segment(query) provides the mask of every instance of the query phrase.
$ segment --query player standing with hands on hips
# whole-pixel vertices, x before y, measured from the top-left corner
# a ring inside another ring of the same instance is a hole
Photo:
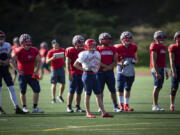
[[[131,88],[135,78],[135,74],[134,65],[137,64],[138,60],[137,55],[137,49],[138,49],[137,45],[132,42],[133,38],[132,33],[126,31],[122,33],[120,37],[122,44],[116,45],[118,55],[117,70],[117,86],[119,93],[119,106],[121,110],[128,111],[134,111],[134,109],[129,106],[129,104]],[[125,103],[124,105],[124,101],[125,99]]]
[[[166,75],[166,79],[168,79],[168,72],[166,68],[166,45],[165,47],[164,42],[166,38],[166,34],[162,31],[157,31],[154,33],[154,37],[155,43],[152,43],[150,46],[150,66],[154,80],[154,85],[153,94],[153,103],[152,110],[155,111],[164,111],[164,109],[159,107],[158,102],[159,93],[162,88],[164,81],[164,74]]]
[[[174,36],[174,40],[176,41],[176,44],[173,44],[168,47],[169,55],[171,70],[171,86],[170,101],[170,110],[173,111],[175,110],[175,105],[174,107],[176,93],[178,89],[180,81],[180,31],[179,31],[177,32],[176,32]]]
[[[89,118],[95,118],[95,114],[94,116],[90,111],[90,98],[92,91],[95,93],[98,106],[101,110],[102,114],[102,117],[112,117],[114,116],[109,114],[104,110],[104,106],[101,99],[99,81],[96,76],[97,73],[99,69],[100,65],[101,58],[100,54],[96,49],[97,44],[95,40],[93,39],[87,39],[85,42],[85,51],[83,51],[78,55],[78,59],[75,61],[74,66],[78,69],[83,71],[82,79],[85,91],[85,99],[86,113],[86,117]],[[82,67],[81,65],[82,63]]]

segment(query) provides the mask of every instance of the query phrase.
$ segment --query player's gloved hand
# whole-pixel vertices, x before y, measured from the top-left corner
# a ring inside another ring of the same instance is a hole
[[[133,58],[131,62],[132,64],[136,64],[136,60]]]
[[[127,60],[123,62],[123,66],[125,66],[129,65],[129,60],[128,62]]]

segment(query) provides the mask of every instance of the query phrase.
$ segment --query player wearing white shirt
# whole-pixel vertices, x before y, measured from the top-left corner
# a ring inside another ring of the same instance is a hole
[[[86,92],[85,97],[86,116],[88,118],[95,118],[95,117],[90,111],[90,98],[92,91],[92,89],[96,96],[97,102],[98,105],[101,110],[102,114],[102,117],[112,117],[114,116],[109,114],[104,110],[104,106],[101,99],[100,94],[101,93],[100,90],[99,81],[96,76],[97,71],[98,72],[100,65],[101,57],[99,52],[97,51],[96,50],[96,41],[92,39],[87,39],[85,43],[85,50],[87,50],[82,52],[78,55],[78,59],[75,61],[74,66],[78,69],[83,71],[82,79],[85,91]],[[81,66],[82,63],[82,68]]]

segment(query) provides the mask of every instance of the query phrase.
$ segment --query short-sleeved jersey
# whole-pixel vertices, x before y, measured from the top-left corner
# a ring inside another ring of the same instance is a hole
[[[10,52],[11,48],[11,47],[10,43],[6,42],[5,41],[1,47],[0,45],[0,60],[4,60],[3,61],[8,59],[9,57]],[[3,68],[5,67],[3,67],[2,67],[0,64],[0,68]],[[7,70],[8,68],[8,66],[6,66]]]
[[[125,58],[135,58],[135,55],[138,49],[137,45],[133,43],[129,44],[130,45],[126,48],[123,44],[119,44],[115,46],[118,56],[118,61],[120,61]]]
[[[173,53],[175,57],[174,61],[175,65],[176,65],[180,66],[180,45],[174,44],[173,44],[169,46],[168,49],[169,53]]]
[[[101,63],[108,65],[112,64],[114,61],[114,57],[116,53],[116,48],[113,46],[106,47],[102,46],[97,46],[97,50],[100,52],[101,58]],[[101,65],[100,70],[103,70],[103,68]]]
[[[54,70],[60,68],[64,66],[64,58],[58,58],[54,59],[51,63],[51,69]],[[54,54],[63,52],[64,53],[65,53],[65,49],[64,48],[60,48],[57,50],[56,51],[53,47],[53,49],[49,50],[47,56],[49,58],[53,57],[54,55]]]
[[[78,55],[82,50],[83,52],[83,49],[79,50],[74,47],[70,47],[66,49],[66,54],[65,52],[66,58],[67,56],[70,60],[71,58],[70,69],[71,74],[76,74],[81,75],[82,73],[82,71],[78,69],[73,66],[74,63],[78,57]]]
[[[34,72],[35,63],[37,55],[39,54],[39,50],[38,49],[34,47],[30,47],[30,49],[29,50],[25,50],[24,47],[20,47],[15,51],[14,52],[14,53],[17,57],[18,68],[19,70],[24,72],[24,75],[32,75]]]
[[[79,53],[77,61],[82,64],[82,67],[85,68],[89,68],[95,73],[97,73],[99,69],[99,65],[101,60],[101,56],[99,52],[97,51],[96,51],[93,53],[92,53],[88,51],[83,51]]]
[[[48,51],[48,49],[44,48],[42,49],[39,50],[39,51],[41,58],[42,62],[45,63],[46,62],[46,58]]]
[[[152,52],[156,52],[157,56],[156,61],[157,68],[162,68],[166,67],[166,46],[164,44],[152,43],[150,46],[150,68],[154,68],[152,62]]]

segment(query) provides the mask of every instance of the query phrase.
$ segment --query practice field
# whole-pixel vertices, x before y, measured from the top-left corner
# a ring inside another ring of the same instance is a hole
[[[9,97],[9,94],[5,85],[3,85],[2,94],[2,101],[3,107],[7,114],[0,116],[0,135],[157,135],[161,134],[166,135],[180,135],[180,94],[178,90],[177,95],[175,112],[169,112],[169,107],[170,80],[165,81],[164,87],[160,93],[159,101],[159,105],[167,111],[161,112],[152,112],[152,97],[153,81],[152,76],[136,76],[135,82],[132,89],[130,104],[135,110],[134,112],[128,112],[116,113],[112,111],[112,103],[110,99],[109,93],[107,89],[105,89],[104,105],[107,111],[113,113],[115,118],[101,118],[100,113],[97,113],[98,108],[97,107],[94,94],[92,95],[91,102],[91,109],[93,113],[97,116],[95,119],[89,119],[85,117],[85,113],[66,113],[66,103],[67,99],[68,85],[66,85],[66,89],[64,95],[65,103],[59,103],[51,104],[50,87],[49,79],[49,75],[45,75],[44,79],[40,81],[41,89],[39,107],[46,112],[43,114],[37,114],[15,115],[14,113],[12,104]],[[32,111],[32,92],[28,86],[27,99],[27,104],[30,111]],[[18,99],[19,102],[19,89],[17,80],[15,86]],[[82,98],[81,107],[84,108],[83,100],[84,98],[84,92]]]

